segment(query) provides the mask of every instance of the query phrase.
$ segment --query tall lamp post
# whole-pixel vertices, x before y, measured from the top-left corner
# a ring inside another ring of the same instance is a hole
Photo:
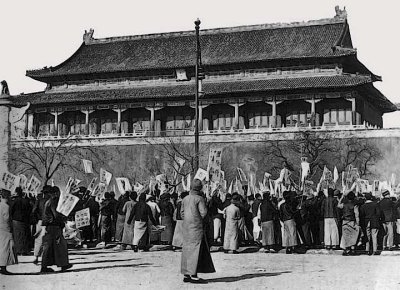
[[[196,38],[196,55],[195,78],[196,83],[195,100],[195,168],[197,172],[199,165],[199,98],[202,93],[202,79],[204,79],[204,74],[202,70],[201,63],[201,57],[200,42],[199,33],[201,21],[198,18],[195,22]]]

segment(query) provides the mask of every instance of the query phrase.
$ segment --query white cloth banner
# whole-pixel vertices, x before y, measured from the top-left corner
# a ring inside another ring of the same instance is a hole
[[[92,161],[84,159],[82,159],[83,164],[85,173],[93,173],[93,170]]]
[[[302,162],[301,163],[301,170],[302,176],[301,175],[301,180],[303,183],[305,179],[308,175],[310,171],[310,164],[308,162],[304,161]]]
[[[102,168],[100,170],[100,182],[106,184],[108,186],[110,183],[112,176],[112,174],[106,170]]]
[[[119,178],[115,178],[117,184],[118,190],[119,190],[121,194],[123,194],[127,191],[131,191],[132,189],[131,185],[130,184],[129,179],[125,177],[117,177]]]
[[[28,179],[24,174],[19,174],[19,186],[23,189],[21,190],[26,191],[27,187]]]

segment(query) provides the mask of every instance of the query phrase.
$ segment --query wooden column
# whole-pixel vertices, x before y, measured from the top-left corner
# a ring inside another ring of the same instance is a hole
[[[33,113],[29,113],[27,116],[27,134],[28,136],[32,136],[33,132],[34,116],[34,114]]]
[[[310,99],[312,100],[304,100],[307,102],[311,104],[311,126],[316,126],[316,103],[317,103],[322,100],[317,100],[314,98]]]
[[[113,109],[113,111],[117,112],[117,133],[120,133],[121,131],[121,118],[122,112],[123,112],[127,109],[123,109],[117,108],[119,109]]]
[[[58,135],[58,115],[61,113],[57,112],[51,112],[52,115],[54,115],[54,122],[55,132],[54,132],[57,137]]]
[[[265,102],[268,104],[272,106],[272,122],[271,127],[275,128],[276,126],[277,128],[277,110],[276,108],[278,104],[282,103],[282,101],[276,101],[275,99],[271,102]]]
[[[80,111],[85,114],[85,135],[89,135],[90,131],[89,133],[89,115],[95,111],[92,110],[82,110],[84,111]]]
[[[236,103],[232,104],[229,104],[229,105],[234,107],[234,120],[233,125],[234,129],[239,129],[239,107],[245,104],[243,103]]]
[[[353,98],[346,99],[352,103],[352,117],[351,124],[354,125],[358,125],[356,119],[356,99],[354,98]]]

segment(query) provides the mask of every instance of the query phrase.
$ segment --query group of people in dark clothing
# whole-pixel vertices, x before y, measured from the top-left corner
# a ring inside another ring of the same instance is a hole
[[[370,255],[377,255],[382,250],[391,250],[400,244],[400,201],[390,195],[389,191],[384,191],[380,200],[370,193],[356,194],[352,192],[344,194],[337,190],[329,188],[326,195],[321,191],[316,195],[285,191],[280,198],[273,196],[267,191],[249,196],[241,195],[237,193],[225,193],[218,189],[209,195],[204,194],[206,213],[202,222],[205,238],[208,244],[222,247],[226,253],[237,253],[241,245],[258,245],[265,253],[275,252],[284,248],[287,254],[299,252],[312,248],[343,249],[343,255],[354,255],[356,250],[362,249]],[[34,251],[34,263],[38,264],[41,255],[41,272],[54,271],[48,266],[57,265],[64,271],[72,266],[68,259],[67,243],[63,236],[63,229],[67,220],[73,220],[77,211],[88,208],[90,212],[90,225],[80,229],[81,237],[87,243],[94,242],[101,248],[112,242],[117,243],[122,251],[129,248],[135,251],[142,249],[146,251],[155,243],[169,245],[174,249],[183,248],[185,239],[184,218],[182,214],[182,203],[190,193],[185,191],[178,194],[166,192],[150,193],[148,189],[140,193],[128,191],[116,200],[114,192],[106,192],[102,200],[88,194],[85,188],[81,188],[76,194],[80,200],[67,218],[56,211],[60,190],[56,187],[45,185],[40,194],[33,198],[25,195],[21,188],[17,188],[16,195],[11,197],[7,191],[2,190],[0,230],[4,232],[4,249],[0,248],[1,273],[7,273],[5,266],[17,262],[16,255],[29,255],[32,247]],[[4,254],[11,247],[12,251]],[[9,238],[8,232],[13,234]]]
[[[43,188],[42,193],[34,199],[27,196],[19,186],[16,190],[16,195],[12,197],[9,191],[1,189],[1,198],[2,204],[0,216],[2,216],[0,223],[0,235],[2,239],[6,236],[6,240],[1,243],[8,246],[0,250],[1,274],[10,274],[6,269],[7,265],[18,263],[17,255],[29,255],[33,245],[34,249],[34,264],[38,264],[38,257],[42,256],[41,267],[41,273],[55,272],[49,266],[55,265],[60,267],[62,272],[73,266],[69,263],[68,254],[67,243],[63,236],[63,229],[65,225],[66,217],[56,211],[57,206],[60,196],[60,192],[59,188],[45,185]],[[7,235],[8,231],[11,235]]]

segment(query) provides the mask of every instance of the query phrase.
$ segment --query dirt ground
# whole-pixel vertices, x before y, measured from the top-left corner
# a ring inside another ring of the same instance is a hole
[[[0,275],[0,283],[1,289],[43,290],[48,289],[151,289],[299,289],[400,289],[400,256],[396,255],[368,256],[358,256],[344,257],[339,255],[325,254],[306,254],[302,255],[270,254],[258,252],[231,255],[218,252],[212,254],[217,272],[212,274],[204,274],[200,276],[209,282],[205,285],[196,285],[183,283],[180,273],[180,252],[166,251],[156,251],[135,253],[131,250],[119,251],[112,249],[70,251],[70,262],[74,264],[73,268],[63,273],[39,274],[40,267],[32,264],[32,257],[21,257],[18,265],[9,266],[8,270],[17,274],[12,276],[6,276]]]

